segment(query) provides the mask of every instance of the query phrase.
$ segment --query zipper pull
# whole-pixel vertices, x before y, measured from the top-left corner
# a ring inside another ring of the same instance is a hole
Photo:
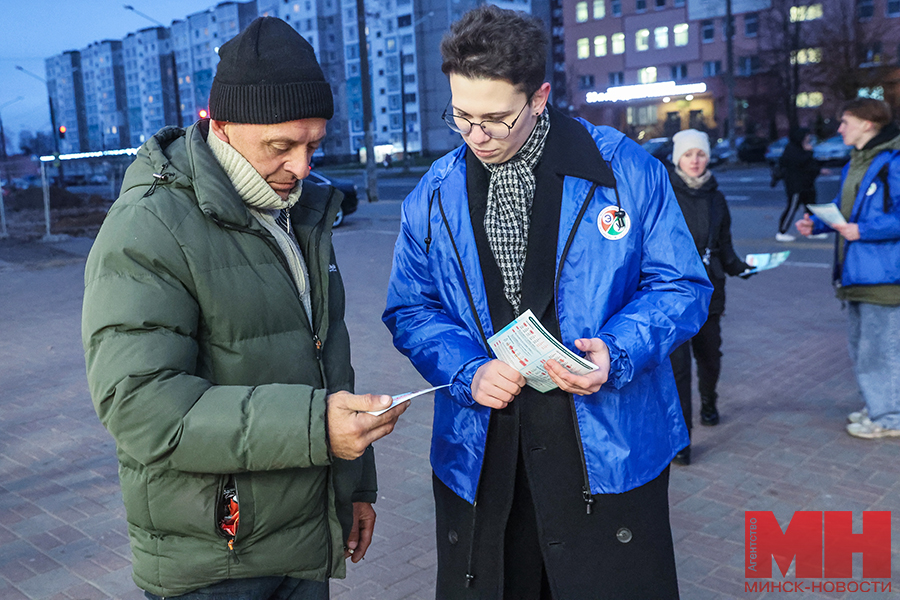
[[[234,561],[237,565],[241,562],[234,548],[234,538],[228,540],[228,548],[232,555]]]
[[[314,333],[313,339],[316,349],[316,357],[318,361],[322,361],[322,342],[318,335]]]
[[[587,488],[583,488],[583,499],[586,505],[586,514],[589,515],[592,513],[592,506],[595,501],[592,496],[590,492]]]

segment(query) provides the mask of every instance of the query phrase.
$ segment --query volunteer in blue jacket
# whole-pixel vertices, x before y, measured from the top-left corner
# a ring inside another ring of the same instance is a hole
[[[834,281],[837,297],[849,306],[849,348],[865,407],[848,415],[847,433],[856,437],[871,439],[900,436],[900,129],[892,120],[890,106],[884,101],[858,97],[844,105],[839,131],[845,144],[853,147],[850,161],[843,171],[841,192],[834,201],[847,222],[830,226],[838,232],[835,255]],[[799,233],[807,236],[828,231],[829,227],[818,218],[806,216],[796,224]]]
[[[545,80],[546,39],[540,22],[522,13],[484,5],[462,16],[442,42],[443,70],[449,77],[451,95],[443,119],[466,143],[435,162],[404,203],[384,319],[398,347],[430,383],[452,385],[436,394],[431,456],[436,513],[439,598],[676,598],[678,593],[667,501],[668,463],[689,442],[668,357],[670,350],[693,336],[706,319],[711,287],[662,165],[617,131],[569,118],[547,106],[550,86]],[[559,389],[537,393],[515,369],[493,358],[486,339],[529,308],[565,346],[582,354],[601,368],[586,376],[575,376],[554,363],[547,365]]]

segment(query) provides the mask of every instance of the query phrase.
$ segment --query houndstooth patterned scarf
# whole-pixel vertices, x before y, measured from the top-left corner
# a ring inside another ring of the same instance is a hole
[[[550,124],[549,114],[546,108],[538,119],[533,131],[520,150],[507,162],[500,164],[483,163],[490,174],[487,203],[484,224],[489,244],[502,275],[504,283],[504,294],[517,314],[521,299],[521,284],[526,255],[531,213],[536,184],[534,169],[541,157]]]

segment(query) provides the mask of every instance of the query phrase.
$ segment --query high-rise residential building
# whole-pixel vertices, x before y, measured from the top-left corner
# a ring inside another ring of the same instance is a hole
[[[60,137],[58,132],[54,134],[59,137],[59,151],[64,154],[78,152],[88,147],[88,132],[81,64],[81,53],[77,51],[67,51],[45,60],[45,72],[50,99],[53,105],[55,127],[65,127],[65,135]]]
[[[94,151],[129,147],[130,141],[122,48],[122,42],[118,40],[105,40],[93,43],[81,50],[83,81],[86,113],[88,150]]]
[[[48,81],[54,94],[69,94],[59,100],[71,122],[66,142],[71,152],[137,146],[165,125],[190,125],[207,110],[209,93],[218,62],[218,48],[245,28],[258,14],[282,18],[311,43],[335,96],[335,115],[328,125],[328,134],[318,156],[320,161],[354,160],[364,146],[362,84],[356,0],[252,0],[245,2],[221,2],[214,7],[173,21],[170,27],[151,27],[130,34],[121,41],[95,42],[79,53],[64,53],[47,60]],[[367,39],[376,146],[390,147],[393,153],[441,154],[461,144],[459,136],[448,129],[440,117],[451,96],[446,76],[441,72],[440,41],[454,21],[484,0],[366,0]],[[544,20],[553,40],[548,56],[548,77],[554,88],[553,102],[568,109],[562,64],[562,0],[498,0],[493,3],[504,8],[527,11]]]
[[[169,29],[162,27],[151,27],[130,34],[122,41],[122,47],[128,108],[129,144],[135,148],[166,125],[176,123],[176,111],[173,59]]]
[[[327,135],[316,156],[326,156],[330,160],[339,160],[354,153],[350,141],[347,105],[347,85],[344,68],[344,53],[343,30],[341,26],[340,0],[260,0],[258,10],[260,16],[271,16],[280,18],[288,23],[310,43],[314,49],[326,79],[330,83],[334,97],[335,114],[327,125]]]
[[[174,49],[178,83],[178,105],[180,109],[182,127],[194,123],[208,107],[209,94],[218,61],[218,48],[248,26],[257,16],[257,0],[251,0],[246,2],[221,2],[212,8],[189,15],[184,19],[173,21],[170,30]]]

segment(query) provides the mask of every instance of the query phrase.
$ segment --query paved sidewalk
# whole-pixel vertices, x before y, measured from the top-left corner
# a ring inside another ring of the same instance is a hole
[[[745,593],[743,516],[746,510],[773,510],[783,527],[795,510],[851,510],[858,525],[862,510],[893,510],[893,594],[792,594],[796,598],[900,598],[900,440],[862,441],[843,432],[846,414],[861,407],[846,351],[846,318],[829,287],[830,243],[803,241],[787,246],[795,251],[787,265],[745,281],[730,279],[724,331],[724,368],[720,385],[722,422],[717,428],[694,427],[693,465],[672,468],[670,499],[682,599],[714,598],[778,598],[781,594]],[[83,262],[90,240],[72,240],[52,246],[0,244],[0,599],[142,599],[130,579],[130,560],[112,439],[98,423],[87,392],[79,331]],[[376,445],[380,490],[375,541],[363,563],[349,566],[349,578],[332,583],[332,599],[433,599],[435,555],[428,455],[431,417],[430,398],[415,400],[394,433]],[[387,330],[379,323],[397,222],[394,218],[365,204],[334,237],[348,292],[348,317],[359,391],[398,393],[425,385],[405,359],[391,348]],[[772,218],[773,208],[734,208],[736,245],[741,252],[774,251],[774,244],[743,225]],[[853,573],[862,578],[858,559]]]

